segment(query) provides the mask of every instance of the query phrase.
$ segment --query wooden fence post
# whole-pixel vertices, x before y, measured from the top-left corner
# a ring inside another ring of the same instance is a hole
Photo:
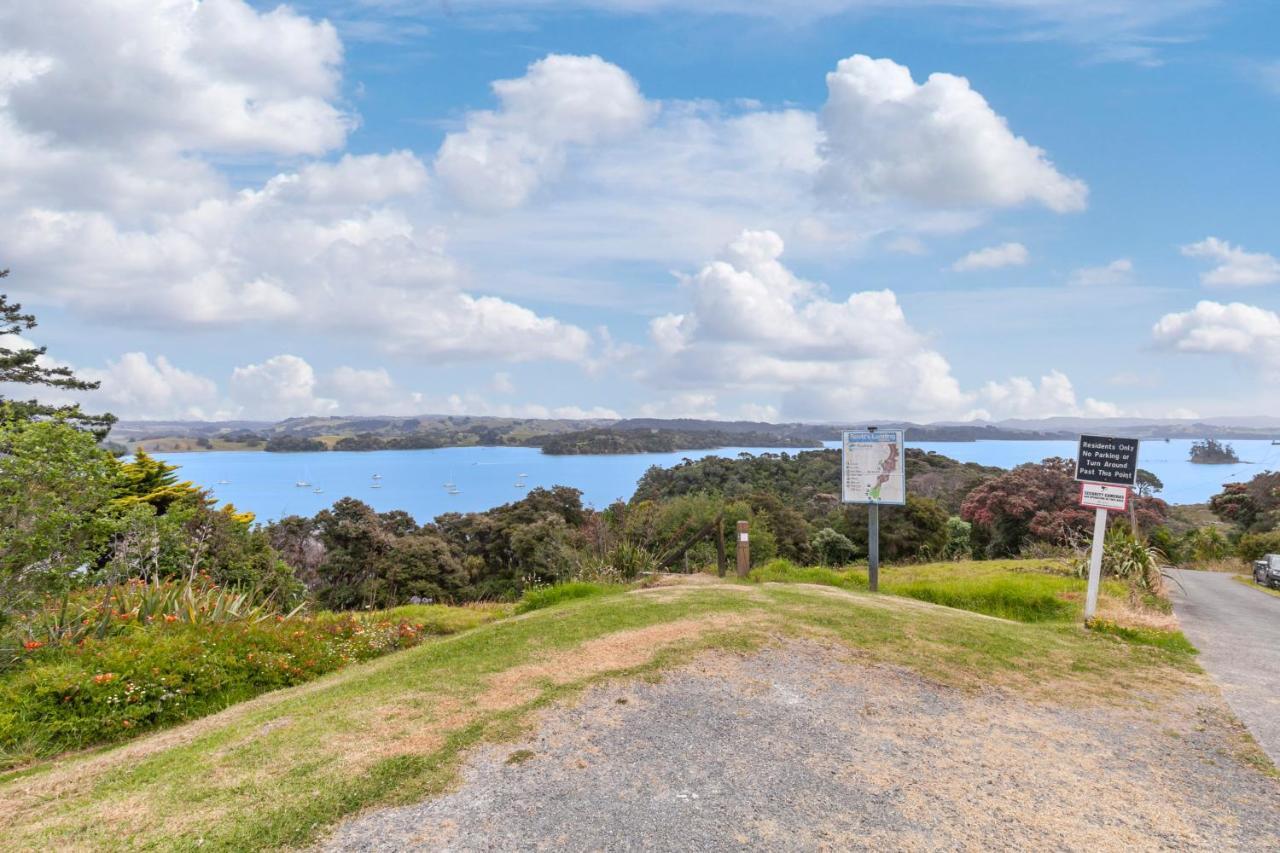
[[[737,573],[739,577],[745,578],[749,572],[750,566],[749,529],[748,522],[744,520],[737,523]]]

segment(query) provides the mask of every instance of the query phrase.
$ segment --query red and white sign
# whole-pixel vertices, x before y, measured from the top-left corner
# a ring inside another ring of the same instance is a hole
[[[1129,487],[1091,483],[1081,483],[1080,505],[1087,508],[1123,511],[1127,508],[1130,491]]]

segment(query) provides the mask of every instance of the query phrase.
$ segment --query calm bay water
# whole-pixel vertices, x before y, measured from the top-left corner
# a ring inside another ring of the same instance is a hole
[[[565,485],[582,490],[585,502],[600,509],[617,498],[629,499],[639,478],[651,465],[672,466],[683,459],[765,452],[758,448],[724,448],[713,451],[591,456],[549,456],[535,448],[469,447],[432,450],[304,453],[226,452],[155,454],[181,467],[181,476],[211,490],[218,499],[252,511],[263,521],[291,514],[312,515],[344,496],[358,497],[379,511],[404,509],[422,523],[448,511],[480,511],[521,498],[531,487]],[[1237,465],[1194,465],[1188,462],[1190,440],[1142,442],[1138,464],[1156,474],[1166,484],[1162,496],[1171,503],[1198,503],[1220,491],[1223,483],[1245,481],[1261,471],[1280,467],[1280,448],[1265,441],[1230,441],[1243,461]],[[908,445],[934,451],[952,458],[1007,468],[1052,456],[1075,457],[1075,441],[986,441],[969,443],[913,442]],[[459,493],[451,496],[443,486],[454,482]],[[294,485],[300,479],[312,484],[305,488]]]

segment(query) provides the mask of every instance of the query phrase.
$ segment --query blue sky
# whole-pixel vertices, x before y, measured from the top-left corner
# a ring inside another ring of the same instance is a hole
[[[989,0],[710,2],[693,5],[657,0],[309,0],[286,6],[237,0],[70,2],[0,8],[0,195],[11,214],[0,226],[0,266],[12,269],[6,288],[42,318],[30,339],[104,385],[89,402],[128,417],[189,418],[436,412],[530,416],[703,416],[778,420],[953,419],[1078,415],[1195,416],[1270,413],[1280,369],[1280,202],[1280,49],[1280,13],[1272,3]]]

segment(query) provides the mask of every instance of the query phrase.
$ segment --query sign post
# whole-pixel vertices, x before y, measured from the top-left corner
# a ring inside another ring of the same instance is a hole
[[[1082,482],[1080,506],[1095,509],[1095,519],[1084,614],[1086,622],[1092,620],[1096,613],[1100,584],[1103,552],[1109,511],[1125,511],[1136,478],[1139,443],[1138,439],[1081,435],[1078,447],[1076,480]]]
[[[842,503],[868,504],[868,537],[869,589],[873,592],[878,591],[879,559],[879,508],[881,504],[902,505],[906,502],[904,430],[879,430],[874,426],[864,430],[844,432],[842,438]]]
[[[746,520],[737,522],[737,534],[736,569],[738,577],[745,577],[749,574],[750,568],[749,533],[749,524]]]

